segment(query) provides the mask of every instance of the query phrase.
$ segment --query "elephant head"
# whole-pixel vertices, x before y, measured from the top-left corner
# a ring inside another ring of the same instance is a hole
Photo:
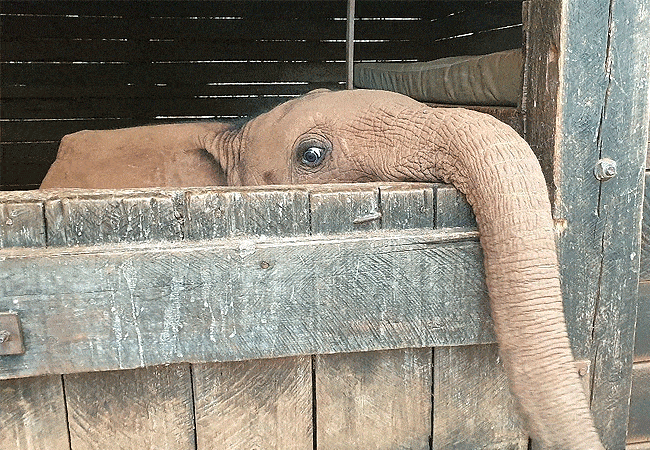
[[[465,194],[475,213],[484,252],[486,279],[500,352],[510,383],[531,435],[550,448],[573,449],[602,449],[574,363],[564,319],[551,210],[545,181],[537,160],[528,145],[516,132],[491,116],[458,108],[431,108],[402,95],[386,92],[356,90],[331,92],[319,90],[283,104],[238,127],[217,123],[192,123],[73,134],[63,139],[58,156],[41,187],[133,187],[220,184],[227,179],[229,185],[293,184],[374,181],[425,181],[450,183]]]

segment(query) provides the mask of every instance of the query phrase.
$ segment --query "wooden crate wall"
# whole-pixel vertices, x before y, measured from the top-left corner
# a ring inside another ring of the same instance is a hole
[[[142,1],[134,2],[112,1],[3,1],[0,13],[2,18],[0,139],[1,189],[36,189],[56,155],[59,140],[63,135],[83,129],[113,128],[177,120],[212,119],[234,119],[253,115],[315,88],[343,89],[345,78],[346,1]],[[357,7],[357,61],[417,61],[464,53],[482,53],[521,46],[521,2],[439,2],[361,1]]]

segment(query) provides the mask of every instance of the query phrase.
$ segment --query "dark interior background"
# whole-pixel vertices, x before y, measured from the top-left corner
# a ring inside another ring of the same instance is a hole
[[[226,120],[250,116],[316,88],[343,89],[345,84],[346,1],[1,1],[0,6],[1,29],[0,76],[0,189],[8,190],[37,188],[55,157],[59,141],[63,135],[83,129],[113,128],[155,123],[203,119]],[[452,55],[487,53],[521,46],[521,2],[445,1],[357,1],[355,28],[355,61],[424,61]]]

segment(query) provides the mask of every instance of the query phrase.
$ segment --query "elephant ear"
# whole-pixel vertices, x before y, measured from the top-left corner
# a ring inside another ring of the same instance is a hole
[[[214,141],[215,137],[230,130],[230,125],[221,123],[185,123],[179,124],[148,126],[112,130],[82,131],[64,136],[60,144],[55,162],[50,168],[41,185],[41,189],[69,187],[74,188],[128,188],[202,186],[227,184],[221,163],[205,149],[207,143]]]

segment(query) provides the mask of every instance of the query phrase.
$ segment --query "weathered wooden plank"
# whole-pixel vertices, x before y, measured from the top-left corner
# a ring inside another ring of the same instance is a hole
[[[125,449],[159,448],[182,449],[194,448],[194,423],[189,365],[185,364],[153,367],[126,371],[113,371],[65,375],[65,388],[71,444],[75,450],[118,448]]]
[[[193,364],[196,419],[197,448],[254,448],[277,449],[312,449],[312,380],[311,357],[305,356],[294,358],[284,358],[222,363]]]
[[[490,448],[501,449],[528,449],[528,439],[523,429],[516,411],[514,399],[510,393],[505,373],[500,362],[496,345],[477,345],[468,347],[435,347],[434,352],[434,386],[433,449],[468,449],[484,448],[487,444]]]
[[[467,202],[464,195],[454,188],[450,186],[441,186],[436,191],[435,199],[436,207],[436,216],[435,225],[437,229],[446,228],[466,228],[477,229],[475,217],[470,205]]]
[[[527,138],[542,160],[553,197],[564,302],[569,333],[576,357],[592,359],[594,370],[592,408],[605,448],[619,448],[624,445],[626,428],[633,348],[633,329],[636,313],[635,294],[638,277],[639,230],[642,196],[640,183],[647,146],[648,116],[647,48],[650,35],[647,0],[608,3],[596,0],[568,0],[551,2],[532,0],[527,10],[529,29],[527,55]],[[619,163],[619,174],[612,180],[600,182],[593,176],[593,170],[599,158],[611,158]],[[634,100],[630,101],[630,88],[635,92]]]
[[[650,361],[650,281],[646,281],[639,284],[638,303],[638,311],[636,325],[634,361]]]
[[[650,281],[650,171],[646,171],[645,178],[645,189],[642,224],[641,248],[640,269],[640,280]]]
[[[101,449],[110,447],[139,449],[177,445],[188,449],[195,440],[190,368],[188,364],[182,365],[113,372],[104,372],[64,376],[71,444],[74,449]],[[183,235],[184,198],[177,192],[169,191],[165,194],[153,192],[149,194],[98,192],[45,200],[44,205],[48,246],[71,246],[138,241],[180,240]],[[53,321],[53,327],[65,325],[65,317],[53,315],[47,319]],[[113,324],[119,341],[120,325],[119,320]],[[121,347],[118,347],[118,360],[121,356]],[[132,314],[139,313],[132,309]]]
[[[0,448],[8,450],[60,450],[69,449],[69,444],[64,397],[61,376],[53,375],[0,381]],[[43,202],[36,198],[22,196],[11,201],[0,203],[0,248],[17,247],[45,247],[45,231],[43,213]],[[6,356],[1,358],[3,365],[12,361],[19,363],[19,357]],[[8,303],[0,306],[0,311],[14,311],[14,304]]]
[[[273,360],[256,360],[233,363],[219,363],[197,364],[193,366],[196,405],[197,441],[199,448],[209,448],[214,441],[227,448],[243,446],[257,448],[313,448],[312,415],[312,382],[311,357],[290,357]],[[188,239],[210,239],[219,237],[249,235],[263,235],[272,237],[306,235],[310,231],[308,191],[289,188],[268,188],[264,191],[240,189],[234,190],[188,192],[186,196]],[[258,293],[240,277],[245,275],[235,271],[225,286],[228,290],[235,286],[247,286],[253,290],[238,293],[246,300]],[[229,315],[229,298],[223,298],[214,305],[216,313],[224,317]],[[257,262],[262,270],[271,270],[271,259]],[[275,303],[262,310],[277,314]],[[237,328],[221,330],[237,334]],[[210,303],[206,302],[211,314],[215,314]],[[264,317],[259,319],[263,324],[269,321]],[[213,320],[210,326],[217,326]],[[217,337],[211,332],[211,338]]]
[[[83,197],[79,198],[70,197],[46,201],[44,207],[47,226],[47,246],[87,245],[136,241],[179,240],[183,238],[183,221],[184,211],[181,194],[172,192],[167,194],[133,195],[129,196],[110,194]]]
[[[379,190],[376,186],[350,185],[343,186],[327,185],[320,188],[315,188],[310,191],[311,225],[312,233],[317,234],[378,230],[381,226],[382,213],[379,203]]]
[[[431,349],[411,349],[329,355],[320,355],[315,358],[316,428],[317,447],[327,449],[379,448],[401,448],[428,449],[431,424]],[[355,219],[358,226],[377,228],[381,224],[382,229],[433,228],[434,217],[432,185],[380,186],[379,190],[360,187],[352,188],[346,192],[312,194],[312,233],[323,233],[353,230]],[[380,264],[359,267],[360,271],[384,272]],[[386,304],[374,313],[389,318],[391,308]],[[377,295],[371,288],[360,295]],[[377,219],[359,223],[363,217]],[[381,210],[381,221],[376,215]],[[407,279],[398,283],[409,283]]]
[[[6,203],[0,203],[0,248],[17,247],[40,247],[45,246],[45,223],[43,213],[43,204],[39,202],[21,202],[19,203],[10,202]]]
[[[381,209],[382,216],[381,221],[383,229],[401,229],[424,228],[433,228],[435,219],[434,191],[439,187],[437,185],[425,184],[406,184],[399,185],[380,187]]]
[[[68,450],[70,446],[66,418],[66,409],[61,380],[61,376],[55,375],[44,376],[0,381],[0,447],[4,450]]]
[[[628,443],[650,443],[650,362],[634,363],[632,378],[632,387],[630,401],[630,409],[627,440]]]
[[[428,450],[431,426],[431,348],[423,348],[350,354],[324,355],[316,357],[316,379],[317,447],[325,449],[396,448]]]
[[[475,345],[454,347],[435,347],[433,354],[434,404],[433,415],[432,448],[437,449],[453,448],[467,450],[488,446],[492,448],[527,449],[528,439],[522,428],[513,398],[511,397],[506,376],[499,359],[496,345]],[[441,186],[436,191],[436,228],[477,228],[474,215],[464,196],[451,186]]]
[[[289,236],[309,233],[309,195],[307,190],[291,189],[284,188],[279,190],[267,190],[260,192],[239,189],[233,190],[190,192],[186,195],[187,211],[187,239],[208,239],[251,234],[270,236]]]
[[[618,174],[614,179],[601,183],[591,212],[585,209],[584,215],[598,211],[594,236],[600,249],[600,262],[596,306],[593,327],[587,330],[596,340],[593,385],[591,399],[597,425],[602,429],[606,427],[607,432],[601,435],[606,447],[622,446],[626,435],[634,344],[633,334],[636,318],[636,305],[633,299],[636,292],[640,224],[643,205],[643,182],[650,116],[650,84],[648,80],[649,61],[647,50],[650,46],[650,3],[645,0],[604,5],[600,2],[594,2],[588,7],[571,8],[566,21],[577,29],[568,39],[564,67],[567,78],[575,84],[568,88],[563,113],[571,127],[585,129],[583,113],[588,109],[598,118],[597,126],[596,145],[592,147],[600,158],[609,157],[621,163]],[[582,96],[586,86],[579,81],[585,56],[575,56],[585,45],[584,37],[577,34],[594,28],[594,18],[585,18],[584,14],[593,12],[603,26],[600,43],[591,48],[602,71],[602,95],[603,110],[595,113],[594,104],[582,103],[578,111],[569,112],[575,101]],[[633,88],[637,91],[636,98],[631,103],[628,89]],[[566,186],[565,195],[582,195]]]
[[[171,243],[116,245],[95,248],[0,250],[0,309],[9,305],[22,316],[27,352],[18,362],[0,367],[1,378],[48,372],[68,372],[132,367],[187,361],[211,361],[378,349],[493,342],[479,247],[473,233],[416,232],[380,233],[316,238],[239,239],[228,241],[205,241],[178,246]]]

